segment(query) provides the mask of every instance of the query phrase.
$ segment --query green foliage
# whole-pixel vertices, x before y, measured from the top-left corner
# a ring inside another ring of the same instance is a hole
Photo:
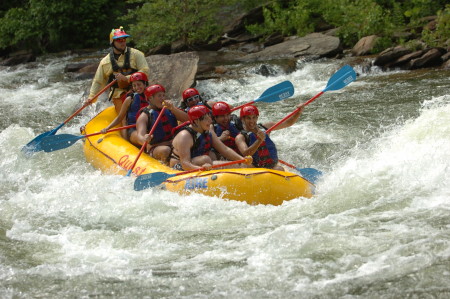
[[[276,32],[285,35],[297,35],[302,36],[326,25],[340,29],[337,33],[346,46],[351,46],[364,36],[375,34],[380,36],[375,51],[379,50],[390,45],[392,33],[407,28],[421,32],[424,21],[423,17],[438,14],[436,31],[424,30],[421,38],[431,46],[442,46],[448,43],[450,32],[450,9],[447,0],[263,0],[108,0],[67,0],[63,1],[45,0],[18,0],[0,2],[0,50],[11,51],[19,49],[28,49],[38,53],[80,48],[106,46],[110,30],[122,25],[133,37],[136,47],[144,51],[155,46],[169,44],[181,39],[187,46],[195,46],[196,43],[211,42],[220,37],[224,26],[241,14],[263,4],[264,24],[247,24],[248,31],[266,36]]]
[[[413,51],[423,50],[426,46],[424,43],[418,40],[411,40],[404,43],[401,43],[404,47]]]
[[[374,54],[379,53],[388,48],[393,46],[393,44],[392,40],[388,37],[381,37],[377,39],[375,44],[371,52],[371,54]]]
[[[27,0],[24,6],[11,8],[8,10],[0,20],[0,31],[3,33],[0,36],[0,48],[23,48],[30,49],[36,52],[46,52],[77,48],[98,46],[100,40],[105,46],[108,42],[108,35],[111,29],[115,25],[110,25],[120,12],[120,8],[123,7],[122,1],[117,0],[113,1],[101,0],[68,0],[64,1],[42,0]]]
[[[435,14],[438,9],[444,7],[445,0],[417,0],[405,1],[383,0],[293,0],[289,1],[280,0],[273,1],[264,8],[264,14],[265,20],[264,24],[250,24],[247,29],[254,33],[266,35],[276,32],[280,32],[286,35],[294,34],[301,36],[314,30],[313,26],[319,19],[339,29],[338,34],[346,46],[350,46],[357,42],[362,37],[375,34],[384,37],[379,40],[379,49],[392,43],[391,38],[393,32],[399,28],[407,26],[411,21],[414,26],[422,17]],[[441,33],[445,31],[446,26],[442,26]]]
[[[278,32],[284,35],[304,35],[313,31],[313,23],[310,22],[311,18],[310,11],[307,7],[307,3],[299,1],[289,9],[284,8],[278,3],[274,3],[263,8],[263,12],[265,21],[264,24],[249,24],[247,28],[251,33],[259,35],[269,35],[273,33]]]
[[[409,18],[410,18],[413,23],[417,21],[420,18],[427,16],[432,15],[436,13],[436,7],[433,7],[433,3],[437,1],[429,0],[411,0],[409,1],[405,1],[404,4],[404,15]]]
[[[376,34],[380,34],[392,27],[392,22],[390,19],[391,13],[385,10],[373,0],[342,0],[338,1],[332,0],[297,0],[286,3],[286,1],[275,2],[264,8],[264,14],[265,20],[264,24],[254,24],[247,27],[251,32],[255,33],[268,35],[274,32],[280,32],[285,35],[289,35],[293,34],[301,36],[314,31],[314,25],[319,17],[329,24],[340,28],[339,33],[345,44],[351,44],[356,42],[360,38],[367,35]],[[389,2],[392,7],[396,3]]]
[[[374,1],[370,0],[358,0],[354,1],[350,0],[343,0],[338,2],[328,1],[328,5],[329,9],[324,13],[325,19],[332,24],[339,28],[339,35],[347,45],[351,45],[357,42],[362,37],[375,34],[380,35],[392,30],[391,14]]]
[[[180,39],[187,45],[191,45],[197,42],[203,42],[208,41],[211,37],[220,35],[221,31],[221,27],[218,23],[215,17],[225,3],[229,4],[233,1],[219,0],[132,0],[133,3],[143,3],[143,5],[128,13],[123,19],[131,22],[134,21],[131,27],[131,32],[138,48],[144,51],[156,46],[167,44]]]
[[[422,33],[422,39],[430,46],[438,47],[440,46],[444,47],[445,46],[449,46],[450,34],[450,4],[448,4],[444,10],[438,12],[436,28],[433,32],[429,29],[425,29]]]

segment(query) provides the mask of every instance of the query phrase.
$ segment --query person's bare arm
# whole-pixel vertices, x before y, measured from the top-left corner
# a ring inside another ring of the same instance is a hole
[[[118,124],[124,119],[129,108],[131,104],[132,100],[132,98],[131,97],[127,97],[123,104],[119,113],[117,116],[108,126],[101,130],[102,133],[104,133],[108,130],[112,128]]]
[[[293,125],[298,120],[302,113],[304,109],[304,104],[301,104],[297,106],[297,108],[301,108],[291,117],[284,122],[279,125],[275,128],[272,130],[277,130],[289,127]],[[270,128],[277,123],[275,122],[267,122],[262,125],[269,129]]]
[[[145,113],[141,113],[138,119],[137,118],[136,126],[137,136],[137,140],[140,145],[143,145],[146,141],[146,136],[148,133],[147,128],[148,120],[149,122],[148,115]]]
[[[174,105],[172,101],[168,100],[164,101],[164,106],[172,112],[179,122],[184,122],[189,120],[188,115],[186,112],[180,109]]]
[[[243,134],[240,134],[236,137],[235,142],[240,152],[245,156],[250,156],[254,154],[258,149],[259,147],[263,142],[265,138],[265,133],[260,130],[259,130],[257,135],[258,139],[250,146],[247,145],[245,138]]]
[[[234,161],[243,159],[243,157],[227,146],[219,139],[215,133],[216,132],[211,132],[212,138],[212,146],[223,156],[229,160]]]
[[[179,156],[181,165],[184,170],[200,169],[201,167],[196,165],[191,162],[191,155],[190,151],[193,146],[193,140],[191,135],[188,131],[184,130],[177,134],[177,135],[174,139],[172,144],[177,155]]]

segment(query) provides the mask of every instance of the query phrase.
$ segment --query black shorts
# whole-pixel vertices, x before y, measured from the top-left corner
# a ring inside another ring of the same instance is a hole
[[[135,130],[136,132],[136,128],[131,128],[127,130],[127,137],[129,141],[131,137],[131,135]]]

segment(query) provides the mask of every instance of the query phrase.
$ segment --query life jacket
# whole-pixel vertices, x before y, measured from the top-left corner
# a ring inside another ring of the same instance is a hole
[[[132,101],[127,112],[126,118],[127,120],[127,125],[137,124],[136,123],[136,122],[139,116],[143,109],[149,105],[149,103],[147,102],[144,94],[132,93],[134,94],[127,94],[132,97]]]
[[[203,133],[196,132],[195,130],[188,126],[182,128],[182,130],[186,130],[190,133],[192,137],[194,142],[193,146],[190,151],[191,155],[191,159],[195,157],[204,155],[208,155],[212,147],[212,135],[208,130]]]
[[[266,168],[273,168],[278,162],[278,156],[276,147],[274,143],[267,134],[265,139],[258,148],[256,152],[252,155],[253,159],[253,164],[255,167]],[[241,133],[245,138],[247,146],[250,146],[258,140],[257,136],[253,132],[249,132],[242,129]],[[265,132],[268,129],[258,123],[258,127]]]
[[[176,127],[178,123],[176,118],[171,111],[166,109],[153,133],[153,137],[150,143],[152,145],[160,143],[166,141],[173,139],[172,129]],[[143,113],[146,113],[148,117],[147,132],[151,130],[156,120],[159,115],[161,110],[152,109],[148,106],[143,109]]]
[[[117,73],[121,73],[126,76],[136,72],[139,70],[132,68],[131,67],[130,62],[130,58],[131,50],[127,48],[126,52],[124,53],[125,57],[124,65],[120,68],[119,66],[116,59],[115,60],[114,51],[112,47],[109,54],[110,61],[113,71],[113,73],[109,75],[108,83],[112,82],[115,78],[114,74]],[[119,88],[119,86],[117,82],[111,87],[115,88]]]
[[[230,122],[228,128],[224,127],[223,126],[216,123],[213,125],[214,129],[215,132],[218,137],[221,136],[224,131],[228,130],[230,133],[230,137],[233,137],[222,143],[231,148],[236,152],[239,153],[239,151],[235,142],[235,137],[243,130],[242,123],[238,117],[232,113]]]

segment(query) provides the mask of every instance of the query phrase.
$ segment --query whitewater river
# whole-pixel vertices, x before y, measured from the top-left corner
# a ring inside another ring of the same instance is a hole
[[[299,167],[314,167],[325,172],[312,199],[297,198],[278,206],[251,206],[244,203],[197,195],[184,196],[160,190],[133,191],[133,178],[102,174],[85,161],[80,142],[66,149],[49,153],[40,152],[31,157],[24,156],[20,148],[39,134],[54,128],[71,115],[90,84],[90,80],[75,80],[63,71],[66,64],[78,59],[74,56],[40,58],[37,62],[0,70],[0,298],[307,298],[450,298],[450,71],[430,70],[382,72],[374,68],[367,72],[350,60],[324,60],[300,64],[294,73],[286,74],[276,67],[270,68],[271,76],[258,75],[259,65],[239,69],[240,79],[198,81],[197,88],[208,98],[237,104],[256,99],[267,88],[285,80],[291,80],[296,90],[293,98],[270,104],[260,103],[261,120],[278,120],[322,90],[333,73],[349,62],[359,74],[357,81],[336,92],[328,92],[306,107],[301,119],[292,127],[272,133],[282,159]],[[103,99],[64,126],[58,133],[78,134],[80,127],[109,104]]]

